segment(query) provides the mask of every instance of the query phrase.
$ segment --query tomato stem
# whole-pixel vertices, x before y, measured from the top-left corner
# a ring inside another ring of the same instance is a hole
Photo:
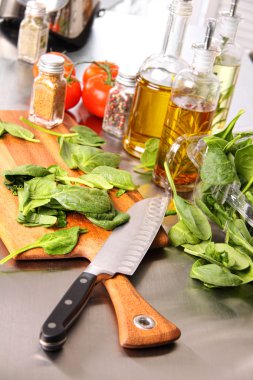
[[[94,64],[106,72],[107,76],[106,81],[105,79],[105,84],[110,85],[108,86],[113,86],[115,81],[113,80],[112,75],[111,68],[109,64],[105,63],[101,63],[94,61],[79,61],[74,64],[75,66],[80,64],[87,63],[92,63]]]

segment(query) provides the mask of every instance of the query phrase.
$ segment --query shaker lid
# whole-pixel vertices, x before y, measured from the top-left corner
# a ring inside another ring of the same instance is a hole
[[[65,62],[63,57],[53,54],[43,54],[40,58],[39,63],[38,65],[40,70],[44,72],[60,74],[63,73],[64,69],[64,62]]]
[[[124,85],[129,86],[135,86],[136,84],[136,75],[128,74],[126,74],[120,71],[117,76],[116,79],[117,82]]]
[[[36,17],[43,17],[46,13],[46,9],[45,5],[39,2],[35,1],[28,1],[26,7],[25,15],[30,15]]]

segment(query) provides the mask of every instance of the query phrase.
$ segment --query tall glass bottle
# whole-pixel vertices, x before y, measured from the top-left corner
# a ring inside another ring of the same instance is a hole
[[[180,143],[180,136],[186,137],[203,135],[209,133],[218,101],[220,84],[217,76],[212,73],[215,58],[219,52],[218,48],[211,45],[211,41],[215,25],[215,19],[209,19],[204,43],[197,43],[193,45],[194,53],[193,63],[191,68],[183,70],[177,74],[173,83],[170,99],[160,142],[157,159],[153,175],[154,182],[161,187],[165,187],[166,181],[166,177],[164,167],[164,162],[167,154],[172,146],[176,141]],[[187,154],[187,142],[180,149],[173,162],[173,166],[169,165],[176,187],[180,191],[191,191],[197,176],[197,169],[190,161]]]
[[[219,47],[221,48],[221,54],[215,59],[214,72],[219,78],[221,85],[220,96],[215,116],[213,122],[213,130],[222,129],[225,125],[233,95],[239,72],[241,63],[242,50],[235,42],[235,38],[238,26],[241,19],[240,15],[236,15],[237,0],[232,0],[230,12],[223,12],[220,14],[217,31],[218,30]]]
[[[144,62],[137,75],[137,83],[134,97],[129,119],[128,127],[123,139],[123,146],[126,151],[132,155],[138,157],[143,153],[146,140],[153,137],[160,138],[170,96],[172,81],[176,73],[188,65],[180,57],[185,31],[188,19],[192,12],[192,4],[191,0],[173,0],[169,8],[169,17],[162,50],[160,54],[150,56]]]

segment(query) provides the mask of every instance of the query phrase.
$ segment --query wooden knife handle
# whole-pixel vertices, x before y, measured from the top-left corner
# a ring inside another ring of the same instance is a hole
[[[180,330],[175,325],[160,314],[149,304],[148,304],[136,290],[125,276],[121,275],[117,275],[110,279],[103,282],[109,294],[115,310],[118,324],[120,345],[126,348],[136,349],[162,345],[172,342],[179,338],[181,334]]]

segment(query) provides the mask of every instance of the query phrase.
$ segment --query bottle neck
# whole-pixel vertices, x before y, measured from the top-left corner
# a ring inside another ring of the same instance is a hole
[[[204,49],[203,44],[194,44],[193,46],[194,50],[194,54],[192,66],[193,71],[200,74],[209,74],[213,71],[213,67],[216,56],[219,54],[219,49],[215,48],[208,50]]]
[[[180,57],[186,28],[189,16],[183,16],[171,13],[170,13],[168,21],[165,35],[163,43],[162,52],[163,55],[169,55],[178,58]]]

